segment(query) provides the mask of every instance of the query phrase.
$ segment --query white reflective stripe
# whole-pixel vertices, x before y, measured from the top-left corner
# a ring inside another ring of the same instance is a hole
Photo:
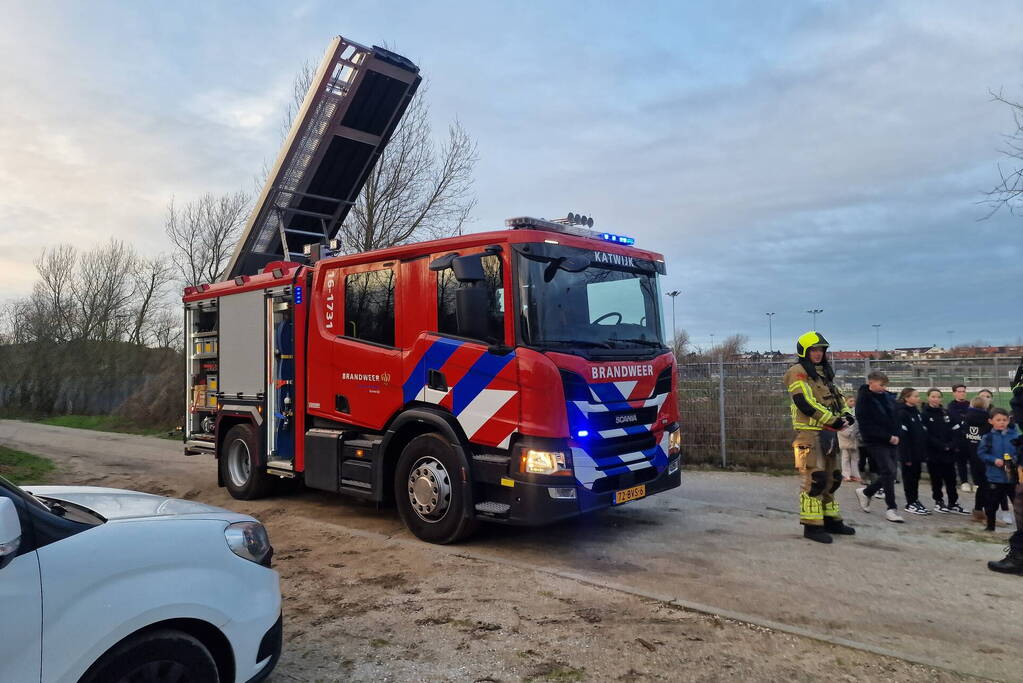
[[[636,471],[644,469],[651,467],[650,462],[642,462],[638,463],[629,464],[628,467],[630,471]]]
[[[458,414],[457,418],[467,436],[471,439],[479,429],[499,411],[517,392],[505,390],[484,389]]]
[[[510,438],[514,432],[512,432],[501,441],[498,445],[499,448],[506,449],[510,446]]]
[[[623,429],[619,429],[615,429],[607,430],[597,432],[601,438],[611,438],[623,436],[627,436],[629,434]]]
[[[417,399],[427,402],[438,404],[449,394],[451,390],[445,391],[436,390],[428,387],[424,387],[417,396]]]
[[[634,380],[632,381],[626,381],[614,382],[614,384],[619,391],[622,397],[626,400],[628,400],[633,390],[638,383],[638,381]]]
[[[622,464],[633,462],[637,460],[645,460],[647,456],[641,452],[635,452],[616,456],[624,463]]]

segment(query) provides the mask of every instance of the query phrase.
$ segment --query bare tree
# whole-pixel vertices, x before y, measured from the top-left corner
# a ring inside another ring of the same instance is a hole
[[[458,121],[449,125],[447,137],[438,147],[433,140],[428,107],[421,88],[372,171],[362,192],[338,236],[345,251],[358,252],[401,244],[414,240],[460,234],[465,222],[476,203],[472,190],[474,168],[478,158],[476,145]]]
[[[77,250],[71,244],[65,244],[46,249],[34,263],[41,280],[34,285],[32,298],[34,302],[29,307],[35,309],[35,333],[58,341],[66,341],[72,337],[74,328],[74,310],[73,292],[75,287],[74,276],[78,260]],[[49,330],[44,332],[41,326],[49,326]]]
[[[1004,146],[1000,152],[1011,161],[1009,169],[998,164],[1000,182],[984,194],[988,198],[982,201],[992,208],[985,218],[992,216],[999,210],[1005,206],[1013,215],[1023,208],[1023,104],[1006,99],[1001,92],[989,91],[994,101],[1008,106],[1013,116],[1015,130],[1011,133],[1004,135]]]
[[[680,361],[692,352],[690,345],[690,340],[689,333],[684,329],[680,329],[672,341],[671,347],[677,361]]]
[[[207,193],[179,209],[173,199],[169,202],[165,227],[165,231],[174,248],[172,259],[180,277],[187,287],[218,280],[232,252],[248,215],[250,196],[240,191],[218,195]]]
[[[309,61],[305,61],[299,68],[292,85],[292,96],[285,111],[280,128],[280,137],[282,142],[286,140],[296,117],[301,109],[302,104],[316,74],[316,68]]]
[[[119,240],[111,239],[107,244],[96,248],[82,254],[72,290],[75,311],[73,340],[119,341],[124,338],[129,327],[130,307],[134,300],[135,290],[132,274],[137,267],[138,257],[133,248]]]
[[[132,311],[132,327],[128,338],[129,342],[142,345],[148,341],[150,321],[158,314],[163,306],[163,296],[166,286],[171,280],[173,266],[166,257],[161,255],[150,259],[139,258],[131,275],[134,281],[135,295],[135,304]]]
[[[427,87],[421,86],[377,162],[358,199],[338,235],[343,250],[350,253],[382,248],[417,240],[459,234],[477,201],[472,192],[474,168],[478,158],[476,144],[457,120],[448,126],[447,136],[439,144],[434,139],[426,97]],[[292,97],[284,116],[280,137],[286,138],[315,75],[315,68],[307,61],[300,68],[293,82]]]

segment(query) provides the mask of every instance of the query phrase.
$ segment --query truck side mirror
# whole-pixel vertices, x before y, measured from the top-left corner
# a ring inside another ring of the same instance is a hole
[[[17,510],[12,500],[5,497],[0,497],[0,569],[8,565],[14,558],[20,545],[21,535],[21,525]]]
[[[478,253],[465,256],[461,256],[453,259],[451,264],[454,272],[455,278],[461,283],[469,283],[481,281],[485,279],[485,274],[482,263],[483,254]]]
[[[456,302],[456,323],[459,336],[475,339],[486,340],[488,328],[487,322],[489,307],[489,298],[486,289],[482,287],[469,286],[458,288],[455,292]]]

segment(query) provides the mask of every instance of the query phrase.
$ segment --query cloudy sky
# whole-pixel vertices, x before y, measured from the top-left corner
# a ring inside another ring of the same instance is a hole
[[[635,235],[638,245],[665,253],[670,267],[664,290],[679,289],[676,318],[699,345],[735,332],[749,335],[752,348],[768,348],[766,312],[774,312],[774,346],[786,348],[810,325],[806,309],[824,308],[817,325],[838,348],[874,348],[874,323],[881,323],[881,346],[944,345],[982,339],[995,343],[1014,343],[1023,332],[1017,321],[1023,219],[1001,212],[985,222],[984,191],[996,183],[1002,135],[1014,130],[1010,111],[989,100],[991,88],[1023,101],[1023,4],[938,2],[672,3],[574,3],[420,2],[8,3],[0,30],[0,300],[26,294],[34,278],[31,261],[44,246],[67,241],[86,247],[115,236],[130,240],[145,254],[168,249],[161,225],[168,200],[186,201],[205,191],[253,190],[253,178],[277,152],[280,125],[295,72],[304,61],[317,62],[333,34],[389,46],[417,62],[427,79],[435,129],[457,117],[479,143],[474,230],[493,229],[511,215],[563,216],[569,210],[596,216],[598,228]]]

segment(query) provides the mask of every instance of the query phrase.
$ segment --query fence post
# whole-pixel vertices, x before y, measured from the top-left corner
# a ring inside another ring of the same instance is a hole
[[[719,380],[719,423],[720,445],[720,451],[722,467],[727,466],[726,447],[725,405],[725,372],[722,353],[718,358]]]
[[[867,376],[871,373],[871,362],[869,357],[864,360],[864,379],[863,381],[865,384]]]
[[[993,356],[994,391],[995,397],[998,397],[1000,392],[999,388],[1000,386],[999,363],[999,359],[997,355]]]

